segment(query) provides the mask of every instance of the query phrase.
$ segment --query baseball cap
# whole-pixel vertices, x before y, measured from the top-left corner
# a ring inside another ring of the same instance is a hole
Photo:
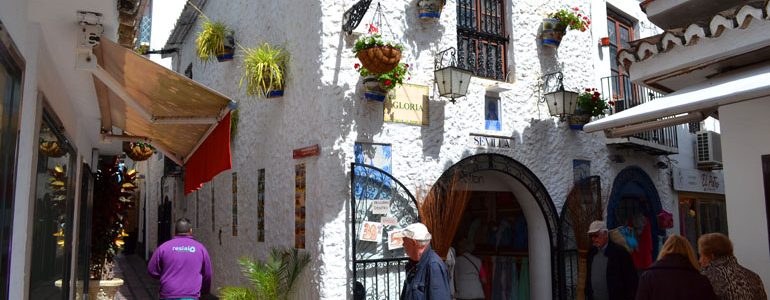
[[[402,237],[409,238],[415,240],[423,241],[430,240],[432,236],[425,225],[421,223],[412,223],[405,228],[400,232],[393,235],[396,237]]]
[[[596,233],[602,231],[607,231],[607,227],[604,221],[595,221],[590,224],[589,229],[587,233],[589,234]]]

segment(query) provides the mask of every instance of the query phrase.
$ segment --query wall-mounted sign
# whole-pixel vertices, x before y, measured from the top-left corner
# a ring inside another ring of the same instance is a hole
[[[678,191],[698,192],[705,193],[725,194],[724,187],[724,181],[723,174],[721,173],[703,171],[692,169],[686,169],[674,168],[673,175],[674,189]]]
[[[429,87],[420,85],[408,84],[404,84],[394,90],[395,96],[388,98],[384,103],[384,122],[402,123],[416,125],[429,125],[429,108],[428,101]]]
[[[398,230],[393,230],[388,232],[388,250],[393,250],[403,248],[403,238],[401,237],[394,237],[393,235],[402,231],[404,229],[396,229]]]
[[[494,148],[509,149],[513,149],[514,144],[515,140],[511,137],[499,136],[492,135],[478,134],[470,133],[468,141],[469,145],[476,147],[485,148]]]
[[[362,241],[379,242],[382,236],[382,228],[383,230],[382,224],[375,222],[364,221],[363,224],[359,239]]]
[[[381,217],[380,222],[382,225],[387,226],[397,226],[398,224],[398,219],[394,217]]]
[[[389,212],[390,204],[390,200],[373,200],[371,206],[371,210],[372,214],[379,215],[385,215]]]
[[[313,156],[318,156],[320,153],[320,148],[318,144],[315,145],[306,147],[293,150],[293,159],[298,159]]]

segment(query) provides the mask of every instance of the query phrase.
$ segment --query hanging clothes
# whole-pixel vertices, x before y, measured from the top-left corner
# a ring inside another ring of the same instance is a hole
[[[514,223],[514,239],[513,244],[514,248],[520,250],[527,249],[528,243],[528,233],[526,220],[523,215],[520,215],[515,218]]]
[[[520,258],[514,258],[511,262],[511,289],[510,296],[509,300],[518,300],[519,281],[518,270],[518,265],[520,262]]]
[[[640,235],[638,239],[637,249],[633,252],[631,254],[634,264],[637,269],[646,269],[653,263],[652,254],[653,247],[651,227],[649,220],[649,218],[645,217],[645,221]]]
[[[520,274],[519,279],[518,292],[518,300],[530,300],[530,285],[529,283],[530,279],[529,275],[528,258],[524,257],[526,258],[522,258],[521,266],[519,274]]]
[[[491,299],[492,295],[492,291],[494,271],[494,265],[491,256],[484,256],[482,259],[482,270],[483,268],[482,277],[482,281],[485,297],[487,299]]]

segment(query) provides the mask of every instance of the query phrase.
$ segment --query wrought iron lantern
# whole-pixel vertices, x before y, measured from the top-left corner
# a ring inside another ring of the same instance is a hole
[[[562,121],[568,116],[575,114],[577,103],[578,93],[576,92],[565,90],[563,83],[563,75],[560,71],[554,73],[546,74],[544,77],[543,94],[544,100],[547,104],[551,116],[557,116]]]
[[[465,97],[473,73],[469,71],[456,66],[456,59],[455,57],[456,49],[452,47],[438,53],[434,61],[435,70],[434,73],[435,81],[438,86],[439,96],[450,98],[450,102],[455,103],[455,98]],[[444,57],[447,53],[450,56],[448,60],[448,64],[444,64]]]

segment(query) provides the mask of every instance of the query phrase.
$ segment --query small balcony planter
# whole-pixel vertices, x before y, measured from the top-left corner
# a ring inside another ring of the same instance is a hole
[[[221,22],[214,22],[206,18],[201,25],[201,31],[199,32],[195,42],[196,44],[196,53],[200,61],[205,62],[209,62],[213,56],[220,62],[223,62],[232,60],[234,55],[235,45],[234,32],[228,28],[228,26]]]
[[[403,46],[397,43],[391,42],[385,42],[379,34],[372,34],[361,38],[357,40],[353,51],[362,64],[370,73],[377,74],[382,74],[390,72],[399,65]]]
[[[246,85],[246,91],[247,95],[252,96],[262,95],[268,98],[282,97],[284,93],[286,65],[288,61],[288,56],[284,49],[274,47],[269,44],[265,43],[257,48],[250,48],[244,49],[245,54],[242,67],[244,72],[240,81],[240,86]]]
[[[590,19],[577,7],[572,8],[562,9],[548,14],[547,18],[543,20],[541,36],[541,44],[546,47],[554,48],[558,48],[563,37],[566,33],[567,29],[574,30],[586,31],[589,27],[591,23]]]
[[[430,21],[438,20],[440,17],[442,11],[445,4],[445,0],[422,0],[418,2],[419,12],[419,18],[423,20]]]
[[[596,88],[586,88],[583,92],[578,95],[576,113],[569,118],[569,124],[571,129],[582,130],[584,125],[590,122],[591,118],[601,116],[605,114],[609,110],[611,105],[615,105],[613,101],[608,102],[603,99],[600,92],[598,92]]]
[[[364,90],[365,88],[364,99],[371,100],[382,102],[386,100],[388,95],[392,89],[403,84],[403,81],[410,79],[408,70],[409,64],[399,63],[394,69],[387,73],[379,74],[374,74],[364,67],[358,64],[355,64],[355,68],[363,78]]]

